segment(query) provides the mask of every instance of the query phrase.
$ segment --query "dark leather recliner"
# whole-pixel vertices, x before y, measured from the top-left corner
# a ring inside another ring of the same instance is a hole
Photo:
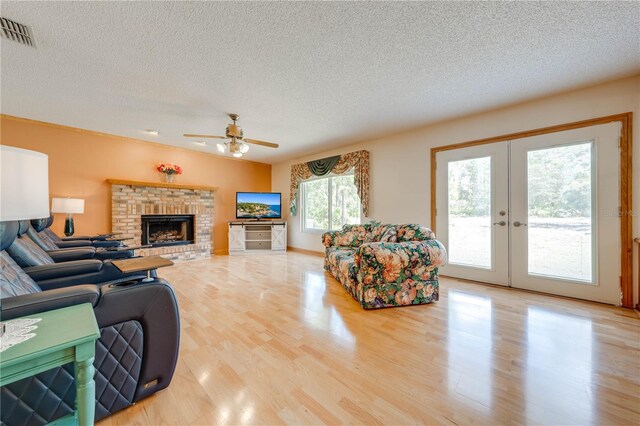
[[[89,258],[95,258],[100,260],[129,258],[134,255],[133,251],[125,248],[115,250],[103,248],[97,248],[90,246],[70,248],[60,248],[46,244],[40,237],[32,226],[29,221],[25,220],[19,222],[18,240],[14,243],[31,252],[34,257],[38,251],[39,255],[46,257],[45,253],[49,255],[56,262],[72,260],[77,260]]]
[[[0,289],[0,319],[4,321],[27,315],[36,317],[38,313],[82,303],[91,303],[102,335],[96,344],[95,368],[96,396],[96,420],[103,418],[167,387],[172,379],[178,356],[180,330],[178,305],[172,287],[161,278],[150,282],[131,281],[117,285],[75,285],[44,291],[15,263],[5,250],[17,236],[18,222],[0,222],[0,260],[1,264]],[[19,426],[44,424],[73,412],[75,393],[72,363],[0,388],[0,419],[2,424]]]
[[[133,277],[140,277],[142,274],[124,274],[108,260],[95,259],[97,251],[91,247],[68,249],[46,252],[24,234],[29,225],[29,221],[19,221],[17,229],[18,236],[6,250],[15,262],[35,281],[45,290],[78,284],[121,281]],[[129,257],[133,252],[124,253]]]
[[[108,246],[85,245],[74,247],[60,247],[51,241],[43,231],[45,228],[46,219],[33,219],[26,233],[33,242],[46,252],[66,250],[83,249],[88,251],[93,250],[96,254],[95,258],[100,259],[125,259],[133,256],[133,251],[135,248],[124,246],[121,241],[103,241],[106,243],[116,243],[120,245]],[[84,245],[86,241],[80,241]]]
[[[54,217],[52,215],[47,218],[31,220],[31,223],[38,233],[41,239],[50,244],[54,245],[58,248],[67,248],[91,246],[96,247],[119,247],[123,246],[122,239],[112,239],[113,234],[107,234],[91,236],[77,236],[61,238],[50,229],[54,221]]]

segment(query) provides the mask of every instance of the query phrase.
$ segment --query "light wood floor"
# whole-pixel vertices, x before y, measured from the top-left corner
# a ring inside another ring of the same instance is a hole
[[[431,305],[364,311],[322,268],[322,258],[298,253],[283,255],[217,256],[209,260],[181,263],[160,272],[177,290],[181,309],[182,335],[178,368],[169,388],[102,422],[101,426],[120,424],[322,424],[522,424],[639,424],[640,420],[640,319],[635,311],[446,279],[441,279],[441,301]]]

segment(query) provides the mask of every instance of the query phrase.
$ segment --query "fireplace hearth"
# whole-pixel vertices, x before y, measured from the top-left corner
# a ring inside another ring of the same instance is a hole
[[[151,245],[155,247],[191,244],[194,244],[194,215],[142,215],[141,220],[142,232],[141,243],[144,245]]]

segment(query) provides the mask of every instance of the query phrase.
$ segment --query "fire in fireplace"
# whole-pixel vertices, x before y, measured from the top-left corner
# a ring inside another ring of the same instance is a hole
[[[142,215],[142,237],[141,242],[143,245],[164,246],[186,244],[194,244],[194,215]]]

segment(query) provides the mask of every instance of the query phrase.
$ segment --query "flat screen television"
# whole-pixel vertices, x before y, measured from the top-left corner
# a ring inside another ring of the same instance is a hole
[[[261,192],[236,192],[236,219],[278,219],[282,217],[281,210],[281,193]]]

